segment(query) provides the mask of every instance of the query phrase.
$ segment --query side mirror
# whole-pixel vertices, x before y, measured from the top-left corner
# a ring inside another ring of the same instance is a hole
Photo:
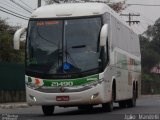
[[[102,27],[100,35],[100,46],[106,46],[106,42],[108,34],[108,24],[104,24]]]
[[[14,48],[15,50],[19,50],[20,48],[20,44],[21,36],[26,32],[26,28],[22,28],[18,30],[17,30],[14,35],[13,42]]]

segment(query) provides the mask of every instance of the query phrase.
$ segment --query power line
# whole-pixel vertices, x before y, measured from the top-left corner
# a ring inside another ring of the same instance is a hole
[[[154,23],[154,21],[150,19],[143,14],[141,12],[141,17],[145,18],[147,21],[147,18],[150,22]],[[126,10],[128,9],[125,9],[126,11],[135,13],[137,11],[134,11],[130,9]],[[139,12],[136,13],[139,14]]]
[[[143,20],[140,22],[146,23],[144,24],[150,25],[155,23],[149,21],[146,19],[142,17],[141,19]],[[145,22],[143,22],[143,21],[144,21]]]
[[[28,20],[28,19],[14,14],[1,9],[0,7],[0,11],[2,11],[3,12],[11,15],[24,20]]]
[[[18,3],[13,0],[9,0],[12,2],[26,11],[30,13],[32,13],[32,12],[25,8],[25,7]]]
[[[2,3],[9,7],[10,8],[12,8],[16,10],[17,11],[21,12],[22,13],[29,14],[30,16],[30,13],[29,13],[25,10],[21,8],[20,10],[17,6],[18,5],[16,5],[12,2],[9,0],[10,1],[4,0],[6,1]],[[8,5],[6,5],[6,4],[7,4]]]
[[[142,14],[141,12],[141,18],[143,18],[150,22],[150,23],[154,23],[154,21],[152,21],[152,20],[148,18],[143,15]],[[138,14],[140,14],[140,13],[129,9],[129,10],[126,9],[125,11],[136,13],[135,12]]]
[[[133,24],[136,23],[137,24],[141,22],[139,21],[131,20],[131,17],[134,16],[140,16],[140,14],[134,14],[128,13],[130,14],[120,14],[120,16],[128,16],[129,20],[125,22],[128,22],[130,27],[131,25],[132,22]]]
[[[133,5],[140,6],[160,6],[160,5],[150,4],[126,4],[129,6]]]
[[[135,26],[132,26],[132,29],[136,29],[133,31],[137,30],[137,32],[135,33],[140,34],[143,32],[137,27]]]
[[[147,20],[147,21],[151,23],[155,23],[155,22],[148,18],[143,15],[140,16],[142,17]]]
[[[26,6],[32,10],[35,10],[28,5],[28,4],[21,0],[19,1],[24,4]]]
[[[12,11],[1,6],[0,7],[1,8],[10,12],[23,17],[25,18],[29,18],[30,17],[24,16],[22,15]]]
[[[154,24],[155,22],[147,17],[145,17],[146,16],[141,13],[141,16],[140,16],[141,18],[140,19],[143,19],[143,21],[141,21],[141,24],[143,22],[143,23],[146,22],[145,24],[148,26],[148,25]],[[125,11],[132,12],[135,13],[136,11],[130,10],[130,9],[127,10],[126,8]],[[137,14],[139,14],[138,11]],[[143,21],[144,21],[144,22]]]
[[[144,26],[144,24],[139,25],[145,30],[147,29],[147,26]]]
[[[0,4],[6,5],[4,7],[10,8],[17,11],[18,12],[25,14],[28,14],[24,12],[19,10],[20,9],[16,9],[16,7],[14,7],[10,4],[7,3],[7,4],[3,2],[2,4],[0,1]],[[7,2],[7,1],[6,0],[6,2]]]
[[[11,1],[14,1],[15,4],[18,5],[22,7],[22,9],[26,10],[28,12],[32,13],[33,10],[32,8],[28,8],[24,3],[23,1],[22,2],[19,0],[19,3],[18,0],[17,0],[17,2],[15,0],[11,0]],[[27,10],[28,10],[28,11]]]

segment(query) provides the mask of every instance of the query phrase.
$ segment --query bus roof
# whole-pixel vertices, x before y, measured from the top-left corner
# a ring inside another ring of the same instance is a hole
[[[91,2],[88,2],[84,3],[69,3],[59,4],[55,4],[43,6],[37,9],[32,13],[31,18],[59,18],[70,17],[74,17],[87,16],[100,15],[106,13],[106,12],[111,14],[116,18],[131,31],[133,31],[129,25],[123,20],[120,17],[117,13],[106,4],[102,3]]]
[[[64,17],[70,17],[83,16],[87,16],[103,14],[103,13],[112,11],[112,9],[108,6],[106,4],[100,3],[66,3],[68,4],[64,3],[66,4],[55,4],[44,6],[41,7],[34,11],[31,17],[32,18],[54,18],[59,17],[57,18]]]

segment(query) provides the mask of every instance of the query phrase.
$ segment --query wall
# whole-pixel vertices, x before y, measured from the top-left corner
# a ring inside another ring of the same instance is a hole
[[[20,64],[8,63],[0,63],[0,100],[1,104],[3,102],[16,102],[25,101],[25,72],[24,65]]]

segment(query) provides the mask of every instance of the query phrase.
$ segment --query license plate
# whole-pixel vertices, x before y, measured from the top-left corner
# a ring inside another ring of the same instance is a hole
[[[56,101],[69,101],[69,96],[57,96],[56,99]]]

